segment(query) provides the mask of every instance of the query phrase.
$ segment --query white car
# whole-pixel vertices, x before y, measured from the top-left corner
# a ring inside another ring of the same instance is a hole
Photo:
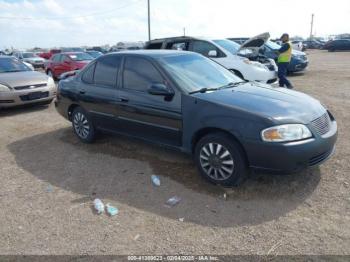
[[[252,61],[245,57],[237,54],[239,50],[240,46],[229,40],[225,39],[213,39],[194,37],[189,37],[176,37],[152,40],[146,44],[145,49],[166,49],[185,50],[199,53],[215,61],[231,71],[243,79],[251,81],[256,81],[264,83],[274,83],[277,79],[277,72],[275,67],[269,68],[265,65],[256,61]]]
[[[35,68],[40,68],[44,69],[45,67],[45,59],[36,55],[34,52],[16,52],[12,55],[14,56],[20,60],[24,62],[29,63]]]
[[[296,41],[298,40],[290,42],[292,43],[292,45],[293,49],[299,51],[304,51],[304,49],[305,51],[304,46],[302,41]]]

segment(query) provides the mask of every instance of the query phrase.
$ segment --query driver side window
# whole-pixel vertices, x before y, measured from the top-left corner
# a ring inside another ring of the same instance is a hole
[[[154,67],[152,63],[147,60],[142,58],[132,57],[127,57],[125,61],[123,75],[123,88],[128,89],[144,92],[146,92],[152,84],[158,84],[164,82],[162,77],[158,70]]]
[[[198,53],[199,53],[207,57],[209,57],[209,52],[212,51],[216,51],[217,55],[216,57],[222,57],[224,56],[220,50],[217,47],[210,43],[205,41],[193,41],[192,46],[192,51]]]

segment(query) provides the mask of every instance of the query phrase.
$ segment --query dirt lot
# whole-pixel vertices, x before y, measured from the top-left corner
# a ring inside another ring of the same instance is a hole
[[[336,116],[339,126],[339,138],[336,153],[332,159],[320,167],[290,176],[278,176],[255,174],[241,187],[230,190],[208,184],[199,177],[191,161],[183,155],[135,140],[105,135],[92,145],[84,145],[74,136],[69,123],[57,114],[53,106],[6,110],[0,111],[0,172],[1,176],[0,191],[0,254],[9,254],[220,254],[350,254],[350,161],[350,101],[350,53],[329,53],[322,51],[312,51],[309,56],[311,64],[307,72],[290,78],[298,90],[311,94],[321,100]],[[113,218],[95,215],[90,204],[96,196],[119,207],[120,214]],[[181,204],[173,208],[164,208],[164,202],[175,194],[182,198]],[[160,175],[162,185],[158,189],[152,186],[149,179],[152,174]],[[227,191],[227,201],[222,197]]]

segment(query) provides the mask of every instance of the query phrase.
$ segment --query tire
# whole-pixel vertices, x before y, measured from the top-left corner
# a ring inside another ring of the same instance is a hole
[[[84,110],[80,107],[76,107],[73,112],[72,115],[72,124],[74,132],[81,141],[85,143],[91,143],[94,141],[96,132],[90,117],[88,115],[85,110]]]
[[[219,184],[226,187],[235,186],[239,185],[247,178],[248,172],[248,166],[244,152],[240,145],[231,137],[227,134],[218,132],[206,135],[196,144],[194,157],[196,165],[199,171],[200,175],[210,182],[215,184]]]

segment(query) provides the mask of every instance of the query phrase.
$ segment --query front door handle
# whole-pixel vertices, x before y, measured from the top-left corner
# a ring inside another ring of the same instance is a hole
[[[85,94],[87,92],[83,89],[80,89],[79,92],[81,94]]]
[[[120,97],[119,100],[120,102],[124,102],[125,103],[129,102],[129,99],[124,97]]]

